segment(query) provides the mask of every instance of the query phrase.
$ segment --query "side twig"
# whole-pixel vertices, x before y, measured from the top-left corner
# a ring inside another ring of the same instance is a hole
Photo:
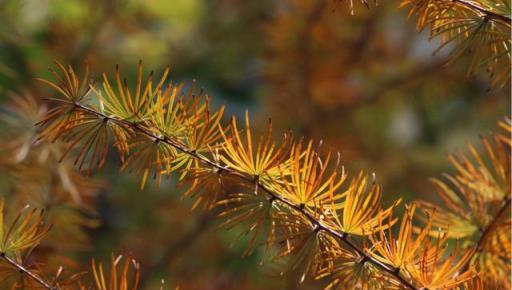
[[[464,271],[468,269],[474,256],[483,250],[483,245],[485,241],[493,230],[502,216],[506,211],[506,209],[510,207],[511,203],[511,197],[507,195],[503,200],[499,209],[493,217],[487,226],[482,232],[476,244],[475,249],[471,254],[471,255],[462,269]]]
[[[4,253],[2,253],[4,252],[0,253],[0,259],[2,259],[15,268],[21,273],[25,275],[46,289],[51,290],[58,290],[58,286],[53,286],[48,282],[47,282],[42,278],[14,260],[14,259],[8,256]]]

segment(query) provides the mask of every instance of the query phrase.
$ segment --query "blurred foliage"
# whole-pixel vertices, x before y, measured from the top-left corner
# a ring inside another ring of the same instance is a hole
[[[209,214],[198,210],[190,211],[193,200],[180,200],[181,191],[175,189],[176,179],[163,180],[159,189],[150,181],[144,191],[139,191],[139,176],[118,173],[116,156],[108,156],[104,170],[87,179],[73,169],[73,158],[58,162],[64,149],[58,142],[50,145],[35,143],[33,126],[43,113],[38,111],[43,99],[53,95],[34,78],[51,76],[46,70],[55,60],[78,67],[85,61],[96,71],[112,72],[117,63],[122,68],[133,67],[140,60],[159,73],[170,63],[173,80],[195,79],[212,96],[215,103],[230,103],[227,113],[242,117],[247,107],[256,118],[252,125],[256,131],[265,132],[268,117],[272,116],[276,136],[289,128],[297,135],[321,139],[325,148],[341,152],[342,162],[351,173],[361,169],[375,173],[383,188],[384,205],[398,198],[408,201],[421,199],[436,203],[440,201],[428,179],[445,171],[452,172],[446,156],[494,126],[495,121],[510,113],[510,86],[494,87],[485,72],[477,71],[468,77],[466,73],[474,58],[462,52],[455,61],[447,62],[451,45],[434,55],[440,40],[415,31],[415,22],[392,0],[369,8],[355,0],[352,9],[342,1],[300,0],[243,1],[239,0],[0,0],[0,111],[4,114],[12,94],[35,96],[35,104],[28,99],[17,104],[31,114],[22,118],[12,115],[1,126],[1,150],[15,150],[15,162],[3,162],[9,151],[1,151],[0,193],[12,204],[22,205],[27,203],[47,209],[49,222],[55,225],[48,238],[34,254],[56,270],[60,265],[81,271],[92,255],[105,262],[112,258],[112,251],[128,253],[145,266],[140,270],[141,285],[159,287],[163,278],[169,286],[179,285],[183,289],[296,289],[301,273],[279,276],[282,270],[261,262],[263,256],[259,248],[250,256],[240,259],[245,250],[244,242],[234,242],[242,229],[219,230]],[[315,289],[324,282],[305,280],[300,289]],[[22,139],[13,139],[9,129],[27,133]],[[63,240],[74,247],[53,248],[54,242]],[[136,70],[125,69],[129,80],[136,79]]]

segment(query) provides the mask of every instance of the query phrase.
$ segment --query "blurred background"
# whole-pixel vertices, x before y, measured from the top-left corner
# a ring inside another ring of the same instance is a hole
[[[2,112],[7,111],[13,99],[32,94],[39,104],[53,93],[34,78],[51,76],[47,69],[54,60],[74,66],[79,72],[84,62],[88,62],[97,80],[102,72],[112,73],[117,63],[128,78],[135,76],[137,62],[142,58],[146,72],[153,70],[158,76],[167,65],[171,65],[171,80],[189,83],[193,80],[211,96],[216,104],[226,104],[228,113],[241,116],[248,108],[256,126],[262,128],[271,116],[277,135],[290,128],[295,135],[322,140],[325,149],[340,152],[346,169],[354,175],[360,170],[376,174],[378,182],[383,185],[386,205],[400,196],[406,203],[417,198],[436,201],[428,178],[451,171],[447,155],[465,148],[467,142],[478,144],[478,136],[494,129],[496,121],[510,114],[510,87],[491,88],[488,75],[466,75],[470,56],[464,56],[448,63],[446,59],[450,46],[434,55],[438,43],[426,34],[415,31],[415,19],[407,19],[407,11],[398,9],[399,1],[384,1],[369,8],[354,2],[354,14],[346,1],[299,0],[0,0],[0,99]],[[138,178],[118,171],[118,160],[111,158],[104,169],[90,177],[72,176],[79,187],[62,186],[60,190],[82,195],[84,202],[78,207],[75,200],[50,209],[50,217],[57,218],[46,251],[54,253],[45,263],[79,269],[93,256],[106,261],[112,254],[127,253],[141,262],[143,288],[155,289],[164,279],[169,288],[178,286],[182,289],[316,289],[323,281],[307,281],[299,285],[300,275],[278,275],[284,270],[262,261],[263,251],[241,259],[245,242],[237,240],[237,230],[219,230],[212,214],[190,209],[191,202],[180,198],[181,191],[172,179],[157,188],[153,183],[141,192]],[[56,188],[51,175],[55,172],[63,181],[59,165],[71,168],[73,164],[40,162],[44,152],[33,158],[18,158],[15,166],[5,160],[14,156],[5,149],[1,153],[0,193],[5,196],[14,196],[23,204],[37,199],[44,207]],[[11,143],[13,134],[23,135],[31,131],[38,113],[36,109],[27,122],[1,125],[3,144]],[[41,174],[51,181],[31,187],[22,182],[31,174]],[[79,226],[66,228],[65,223],[74,223]],[[60,246],[57,250],[51,246],[56,240]],[[33,172],[38,165],[41,172]]]

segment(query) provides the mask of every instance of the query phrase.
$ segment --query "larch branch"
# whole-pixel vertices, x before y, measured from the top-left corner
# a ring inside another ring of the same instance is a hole
[[[259,181],[236,170],[219,164],[211,160],[204,156],[200,155],[195,151],[188,148],[166,136],[159,136],[144,127],[125,120],[103,114],[90,107],[77,102],[71,102],[63,100],[61,102],[66,102],[87,113],[92,114],[102,119],[107,120],[120,125],[127,126],[156,141],[165,143],[173,147],[178,151],[188,155],[204,164],[211,166],[221,171],[227,172],[232,176],[247,184],[253,184],[257,183],[259,190],[265,192],[272,200],[276,200],[287,206],[291,209],[307,218],[316,230],[325,232],[344,244],[353,251],[363,258],[362,260],[369,262],[378,269],[390,275],[408,289],[417,290],[419,289],[405,278],[401,276],[399,272],[393,267],[381,262],[374,258],[352,240],[347,233],[336,231],[326,226],[319,220],[301,206],[293,203],[284,198],[271,190]]]
[[[475,255],[483,250],[483,245],[485,241],[492,232],[504,213],[506,212],[506,209],[510,207],[511,203],[511,196],[506,196],[502,201],[500,207],[489,223],[482,232],[476,244],[475,249],[471,254],[466,263],[462,268],[464,271],[468,269],[471,263],[471,261]]]
[[[455,3],[461,6],[474,10],[478,11],[481,14],[489,19],[492,19],[497,20],[504,23],[505,24],[510,27],[512,19],[510,17],[491,11],[480,6],[471,1],[463,0],[451,0],[451,2]]]
[[[14,259],[8,256],[4,252],[0,253],[0,258],[2,259],[15,268],[21,273],[25,275],[46,289],[51,290],[56,290],[60,289],[56,286],[52,286],[49,282],[47,282],[42,278],[14,260]]]

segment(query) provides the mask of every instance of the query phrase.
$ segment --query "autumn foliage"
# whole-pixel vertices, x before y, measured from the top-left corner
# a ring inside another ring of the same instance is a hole
[[[246,244],[243,256],[248,256],[261,246],[271,263],[285,263],[287,270],[300,272],[300,283],[307,279],[324,281],[325,289],[509,289],[511,266],[511,143],[512,123],[509,117],[498,119],[496,130],[481,137],[481,144],[468,144],[466,149],[448,156],[454,170],[431,179],[432,186],[442,203],[419,200],[404,202],[400,198],[389,203],[383,202],[385,191],[373,173],[348,171],[339,153],[323,147],[322,141],[294,135],[293,130],[276,133],[271,120],[262,134],[253,129],[248,110],[243,117],[229,116],[228,109],[194,86],[169,80],[169,67],[161,73],[145,73],[140,61],[134,81],[126,81],[119,66],[97,79],[91,78],[87,64],[83,69],[57,63],[51,70],[53,78],[38,80],[54,94],[41,105],[30,94],[13,96],[7,112],[2,118],[9,126],[8,139],[1,148],[13,158],[2,158],[2,163],[23,193],[0,201],[0,280],[6,289],[76,289],[117,290],[140,289],[142,265],[129,255],[112,255],[107,264],[92,259],[89,267],[77,265],[70,258],[68,264],[54,270],[37,261],[65,255],[61,247],[87,247],[89,237],[86,231],[97,226],[92,196],[105,185],[93,176],[105,167],[109,158],[118,159],[120,171],[140,179],[141,196],[150,182],[159,185],[168,178],[176,178],[183,198],[191,198],[191,209],[214,213],[222,228],[238,228]],[[449,57],[451,62],[468,49],[474,54],[468,72],[484,66],[491,74],[491,84],[499,87],[510,82],[510,5],[505,1],[420,1],[404,0],[401,6],[408,7],[417,20],[418,30],[429,27],[432,37],[441,37],[441,46],[455,44]],[[65,224],[66,233],[52,235],[51,224]],[[52,203],[32,194],[42,187]],[[171,287],[162,283],[161,290]],[[42,208],[50,208],[50,216]]]

